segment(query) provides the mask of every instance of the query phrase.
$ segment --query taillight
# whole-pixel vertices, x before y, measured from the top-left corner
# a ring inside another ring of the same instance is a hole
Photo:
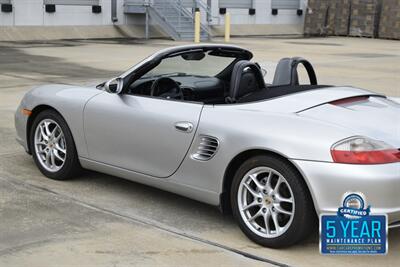
[[[400,162],[400,151],[397,149],[381,141],[375,140],[365,137],[352,137],[341,141],[333,145],[331,149],[331,154],[334,161],[338,163],[357,164],[382,164],[389,163]]]

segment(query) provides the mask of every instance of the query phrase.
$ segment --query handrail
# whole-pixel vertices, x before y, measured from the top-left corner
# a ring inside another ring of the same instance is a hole
[[[153,13],[154,13],[155,17],[153,18],[159,21],[157,22],[161,24],[164,24],[164,30],[165,30],[170,34],[172,38],[176,40],[180,38],[180,36],[178,32],[176,31],[175,27],[171,23],[164,19],[163,18],[155,8],[152,7],[154,6],[150,6],[148,10],[149,10],[150,14]]]
[[[174,29],[175,35],[183,37],[182,36],[183,33],[176,29],[186,24],[182,24],[182,18],[186,20],[185,23],[191,23],[192,27],[194,27],[194,14],[187,9],[191,7],[184,4],[182,0],[125,0],[123,5],[145,6],[156,13],[158,17],[159,16],[164,18],[162,23],[166,25],[170,30]],[[207,15],[206,23],[200,23],[201,30],[211,37],[211,31],[209,27],[210,22],[212,17],[211,10],[209,6],[201,0],[193,0],[193,8],[199,8],[202,13]],[[165,19],[166,14],[163,14],[163,8],[172,8],[178,15],[177,20],[177,24],[172,24],[171,20]]]
[[[174,9],[184,16],[189,17],[191,20],[193,27],[194,25],[194,18],[193,14],[183,7],[181,0],[163,0],[162,3],[168,2]],[[202,23],[200,25],[201,29],[205,31],[209,36],[211,33],[210,29]],[[154,3],[156,3],[156,0],[154,0]]]
[[[211,35],[211,31],[210,31],[208,23],[209,22],[207,19],[207,25],[205,25],[202,23],[200,23],[200,25],[201,29],[205,31],[209,36]],[[188,11],[182,6],[180,9],[186,14],[184,15],[190,16],[188,17],[192,18],[194,24],[194,17],[192,13]],[[196,4],[200,3],[202,1],[195,0]],[[181,3],[181,0],[179,0],[177,1]],[[176,1],[172,1],[176,3],[178,2]],[[179,10],[179,7],[178,8]]]
[[[198,8],[203,11],[204,11],[206,15],[206,19],[207,23],[209,23],[214,20],[212,19],[217,19],[218,21],[217,25],[218,24],[220,23],[220,17],[218,16],[213,16],[211,11],[211,7],[206,3],[202,0],[193,0],[193,8]],[[155,0],[125,0],[124,3],[125,4],[143,6],[152,6],[159,1]],[[177,9],[187,11],[182,3],[182,0],[166,0],[160,2],[167,2],[170,4],[174,4]],[[191,15],[191,13],[186,11],[185,15]]]
[[[207,16],[207,23],[210,23],[214,18],[217,19],[218,19],[218,25],[220,21],[220,17],[218,16],[213,16],[211,11],[211,7],[207,4],[205,3],[201,0],[195,0],[196,6],[205,11],[205,12]]]
[[[124,3],[125,4],[131,5],[144,6],[150,6],[152,1],[150,0],[125,0]]]
[[[205,31],[206,31],[209,36],[211,36],[210,23],[211,22],[213,17],[212,15],[210,6],[209,6],[202,1],[200,0],[195,0],[195,4],[198,9],[199,7],[199,10],[203,10],[206,14],[206,18],[207,24],[205,25],[202,23],[200,23],[201,28]]]

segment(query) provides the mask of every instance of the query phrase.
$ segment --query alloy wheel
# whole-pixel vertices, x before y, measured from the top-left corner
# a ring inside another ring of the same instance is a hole
[[[39,122],[35,130],[34,139],[34,147],[37,158],[39,162],[47,171],[52,172],[56,172],[60,170],[63,166],[65,162],[67,154],[66,143],[65,137],[63,132],[61,128],[54,120],[49,119],[45,119]]]
[[[295,201],[293,193],[287,180],[277,171],[268,167],[256,167],[247,172],[242,179],[239,186],[237,198],[240,215],[247,226],[251,231],[259,236],[266,238],[275,238],[280,236],[285,233],[290,226],[293,220],[295,209]]]

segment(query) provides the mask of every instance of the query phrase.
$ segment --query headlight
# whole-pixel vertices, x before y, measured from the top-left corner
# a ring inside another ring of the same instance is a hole
[[[331,154],[334,162],[340,163],[355,164],[383,164],[387,163],[400,162],[400,150],[391,146],[384,142],[360,136],[356,136],[340,141],[332,146],[331,150]]]

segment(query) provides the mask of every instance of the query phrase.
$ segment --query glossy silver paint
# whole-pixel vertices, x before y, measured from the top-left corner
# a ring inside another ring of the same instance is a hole
[[[24,108],[31,110],[45,105],[55,109],[64,117],[72,132],[81,164],[86,168],[150,185],[214,205],[219,205],[227,167],[236,156],[250,150],[264,150],[279,154],[293,163],[302,174],[312,196],[317,213],[332,212],[340,205],[343,194],[349,191],[364,192],[374,212],[388,213],[390,223],[400,221],[400,163],[377,165],[354,165],[333,163],[330,153],[331,146],[340,140],[357,135],[362,135],[381,140],[400,148],[400,105],[397,98],[390,101],[380,95],[366,90],[350,87],[332,87],[321,90],[312,90],[259,102],[223,105],[207,105],[140,96],[112,94],[95,88],[60,85],[49,85],[33,89],[25,95],[15,116],[18,141],[29,151],[27,139],[27,118],[19,111]],[[200,160],[193,157],[197,152],[203,136],[215,137],[218,141],[218,150],[209,160]],[[344,107],[327,104],[332,101],[355,96],[375,95],[367,103]],[[119,77],[125,77],[154,58],[156,53]],[[193,130],[185,132],[176,129],[176,123],[193,124]],[[169,52],[163,49],[159,54]]]
[[[202,105],[187,102],[171,101],[153,101],[157,99],[146,97],[138,97],[130,95],[119,95],[104,93],[93,97],[86,105],[84,115],[86,140],[89,158],[96,161],[110,164],[117,167],[150,175],[156,177],[163,178],[171,176],[178,168],[185,156],[195,135],[195,131],[187,132],[178,131],[175,127],[175,123],[184,121],[190,123],[196,128],[202,111]]]

